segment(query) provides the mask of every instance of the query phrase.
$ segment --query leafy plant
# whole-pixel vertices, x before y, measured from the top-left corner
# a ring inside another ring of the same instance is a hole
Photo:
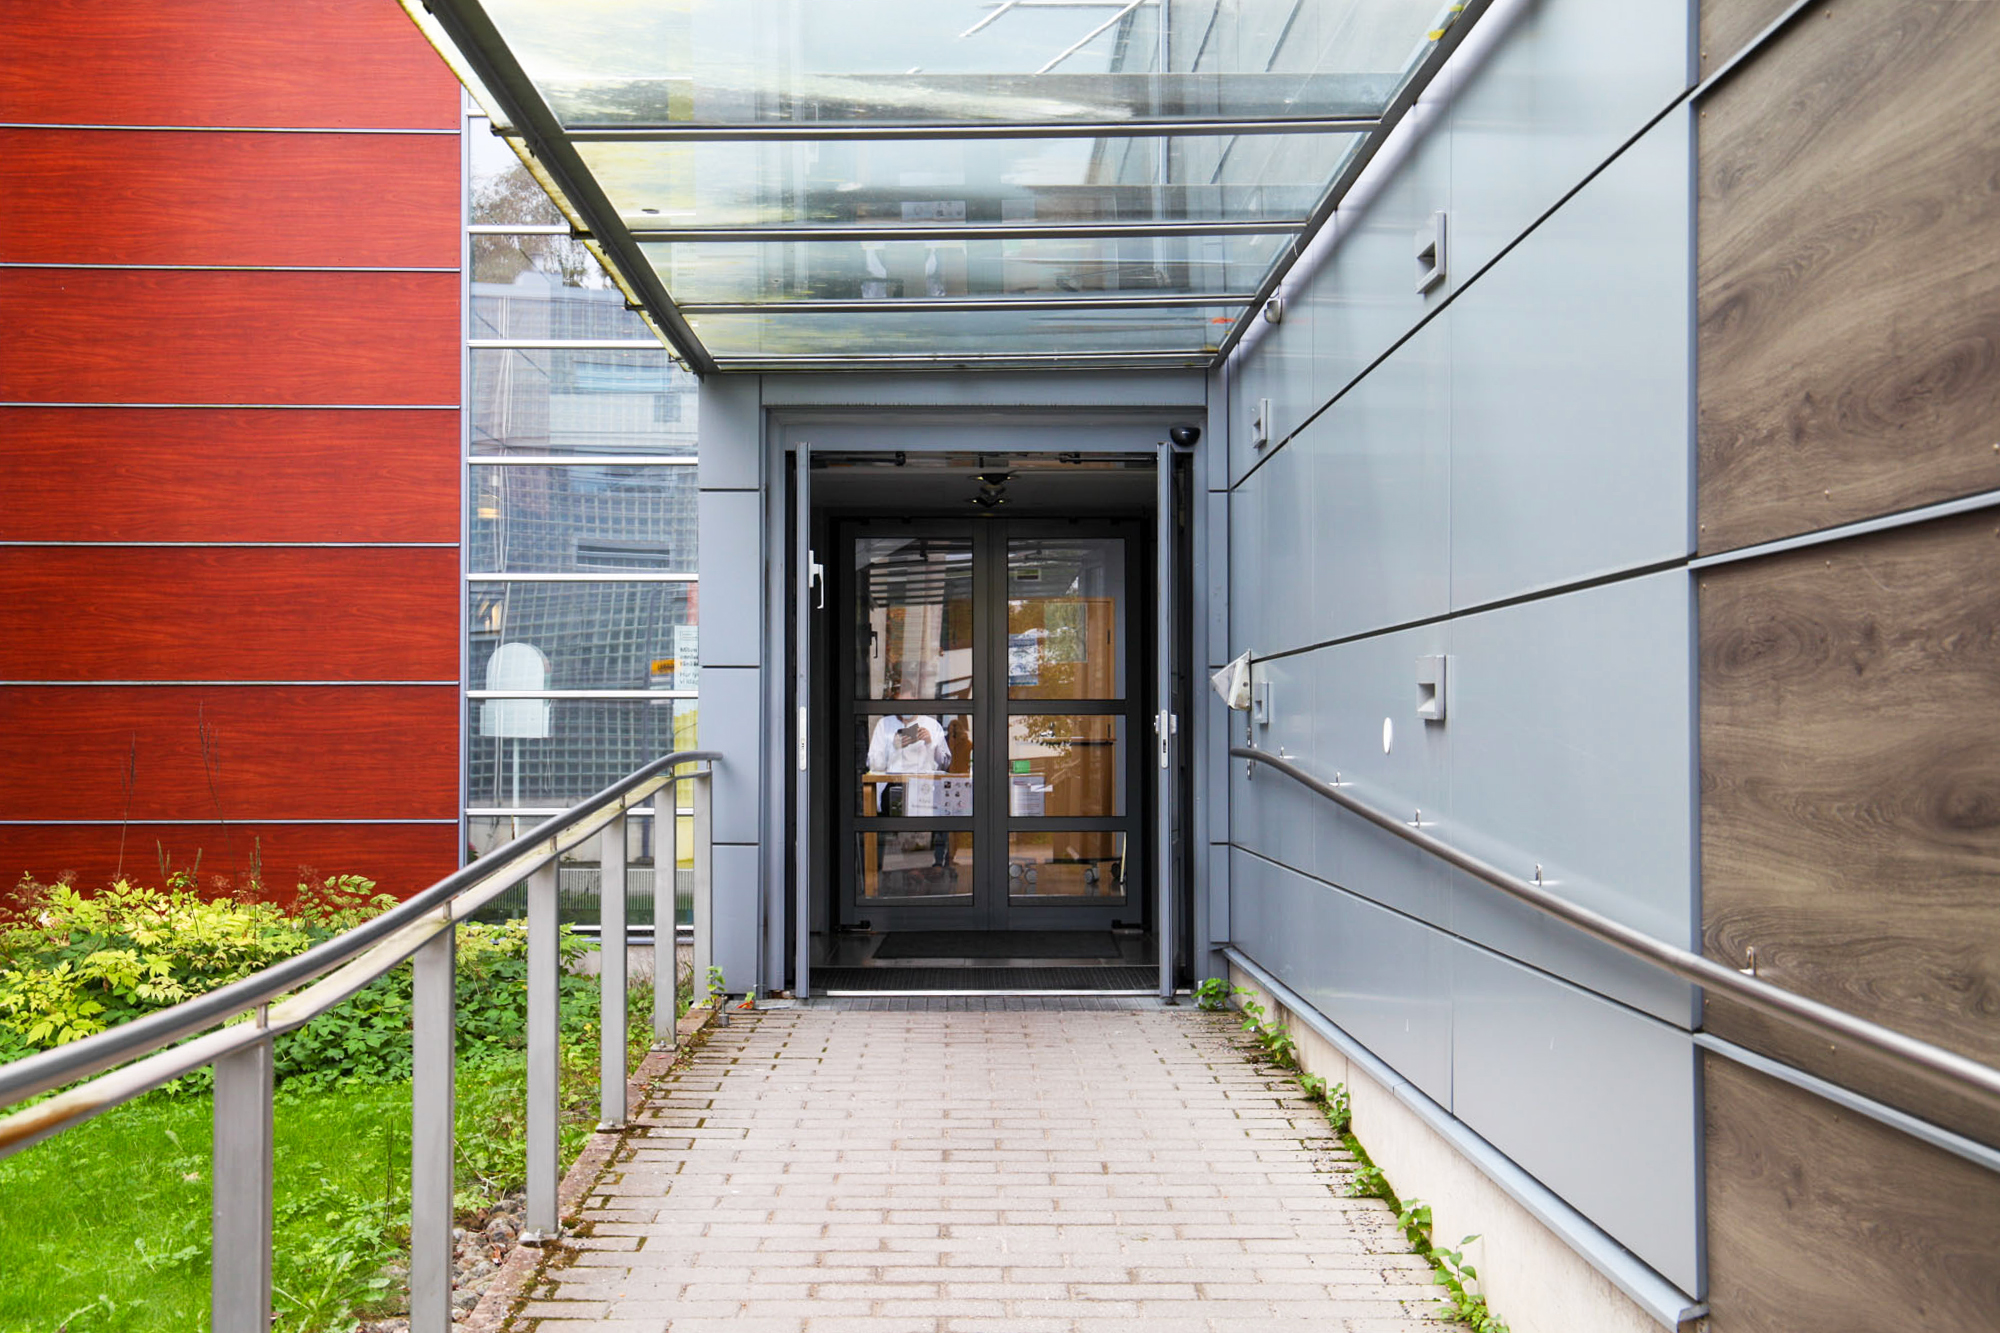
[[[1212,977],[1201,981],[1193,992],[1199,1010],[1210,1012],[1219,1012],[1227,1009],[1233,996],[1252,994],[1247,989],[1232,985],[1226,978]]]
[[[1463,1259],[1463,1247],[1478,1239],[1477,1234],[1464,1237],[1459,1243],[1460,1249],[1431,1248],[1429,1256],[1435,1268],[1434,1281],[1448,1290],[1441,1303],[1451,1317],[1471,1327],[1475,1333],[1508,1333],[1507,1325],[1490,1312],[1484,1297],[1472,1289],[1478,1278],[1477,1270]]]

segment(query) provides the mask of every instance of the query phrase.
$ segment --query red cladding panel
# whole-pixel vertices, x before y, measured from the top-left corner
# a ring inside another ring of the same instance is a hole
[[[0,161],[8,162],[9,206],[0,212],[0,261],[97,264],[459,267],[460,145],[456,136],[184,133],[30,129],[0,131]]]
[[[216,820],[247,821],[311,818],[454,818],[458,788],[459,698],[454,686],[98,687],[23,687],[0,689],[0,809],[16,820],[123,819]],[[44,643],[59,666],[63,644],[51,633]],[[124,795],[129,763],[132,778],[129,810]]]
[[[6,88],[6,120],[47,124],[414,128],[451,128],[457,125],[461,96],[455,78],[393,0],[46,0],[7,5],[5,42],[0,42],[0,88]]]
[[[460,533],[459,415],[458,411],[204,410],[89,408],[0,408],[0,472],[16,497],[33,497],[33,502],[0,506],[0,541],[457,541]]]
[[[0,680],[455,680],[459,674],[457,549],[244,547],[0,547]]]
[[[261,866],[261,880],[272,897],[285,898],[306,869],[318,878],[354,873],[376,881],[380,890],[407,898],[458,868],[456,824],[394,825],[217,824],[212,822],[165,825],[0,825],[0,912],[5,910],[8,893],[26,873],[47,884],[69,873],[77,887],[88,890],[105,886],[121,873],[136,883],[160,885],[159,861],[164,855],[173,869],[194,868],[199,853],[199,878],[204,887],[215,887],[213,877],[246,878],[254,865]]]
[[[142,271],[41,269],[12,271],[0,289],[0,325],[11,332],[0,362],[0,398],[23,403],[326,404],[456,404],[459,400],[459,279],[457,274]]]

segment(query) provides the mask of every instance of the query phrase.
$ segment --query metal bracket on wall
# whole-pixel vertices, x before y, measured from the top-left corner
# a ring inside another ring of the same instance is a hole
[[[1427,294],[1444,282],[1447,276],[1446,213],[1442,210],[1433,212],[1427,224],[1419,229],[1416,235],[1416,259],[1417,269],[1416,290],[1421,294]]]

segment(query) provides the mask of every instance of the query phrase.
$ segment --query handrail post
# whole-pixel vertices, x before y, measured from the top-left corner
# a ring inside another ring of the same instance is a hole
[[[628,1113],[626,1094],[627,990],[627,883],[626,860],[627,815],[619,814],[600,832],[600,1014],[601,1024],[600,1097],[600,1132],[624,1128]]]
[[[652,1021],[653,1047],[657,1051],[677,1047],[678,948],[677,937],[678,779],[657,790],[653,798],[654,897],[654,991]]]
[[[713,963],[712,914],[713,878],[712,801],[712,772],[697,773],[693,786],[692,814],[693,832],[693,879],[691,906],[693,946],[692,971],[695,992],[703,991]]]
[[[451,1325],[454,1178],[456,929],[450,926],[419,948],[413,957],[413,1079],[411,1165],[410,1327],[413,1333],[446,1333]]]
[[[274,1065],[272,1040],[267,1038],[214,1061],[212,1176],[213,1183],[211,1317],[212,1333],[267,1333],[271,1325],[274,1116],[273,1112]]]
[[[558,860],[553,857],[529,875],[527,883],[528,952],[526,985],[527,993],[526,1147],[527,1200],[523,1241],[547,1243],[558,1235],[559,1093],[558,1085],[559,1035],[559,955],[557,935]]]

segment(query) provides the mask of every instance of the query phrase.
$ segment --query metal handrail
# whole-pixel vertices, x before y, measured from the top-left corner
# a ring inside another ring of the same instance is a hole
[[[1344,785],[1316,777],[1288,759],[1254,747],[1231,746],[1230,756],[1264,764],[1365,820],[1540,911],[1675,976],[1728,997],[1791,1026],[1852,1043],[1876,1058],[1989,1109],[2000,1110],[2000,1070],[1770,983],[1689,950],[1672,945],[1596,911],[1561,898],[1543,886],[1518,877],[1344,791]]]
[[[309,1022],[406,960],[415,959],[412,1163],[411,1317],[413,1330],[442,1333],[450,1327],[455,924],[520,882],[528,883],[528,1191],[525,1239],[547,1238],[557,1232],[557,1025],[556,866],[562,853],[599,836],[605,888],[616,878],[620,892],[600,891],[604,951],[600,1129],[622,1128],[626,1116],[624,819],[656,793],[686,779],[694,785],[697,968],[705,967],[712,866],[710,770],[681,775],[682,766],[721,760],[718,752],[691,750],[668,754],[549,819],[378,917],[242,980],[74,1043],[0,1066],[0,1111],[80,1078],[89,1081],[0,1118],[0,1158],[12,1154],[207,1064],[216,1067],[212,1323],[215,1333],[267,1331],[270,1319],[273,1039]],[[653,1028],[657,1046],[674,1043],[678,963],[670,951],[655,990]],[[672,913],[671,876],[655,876],[656,918],[661,896]]]

